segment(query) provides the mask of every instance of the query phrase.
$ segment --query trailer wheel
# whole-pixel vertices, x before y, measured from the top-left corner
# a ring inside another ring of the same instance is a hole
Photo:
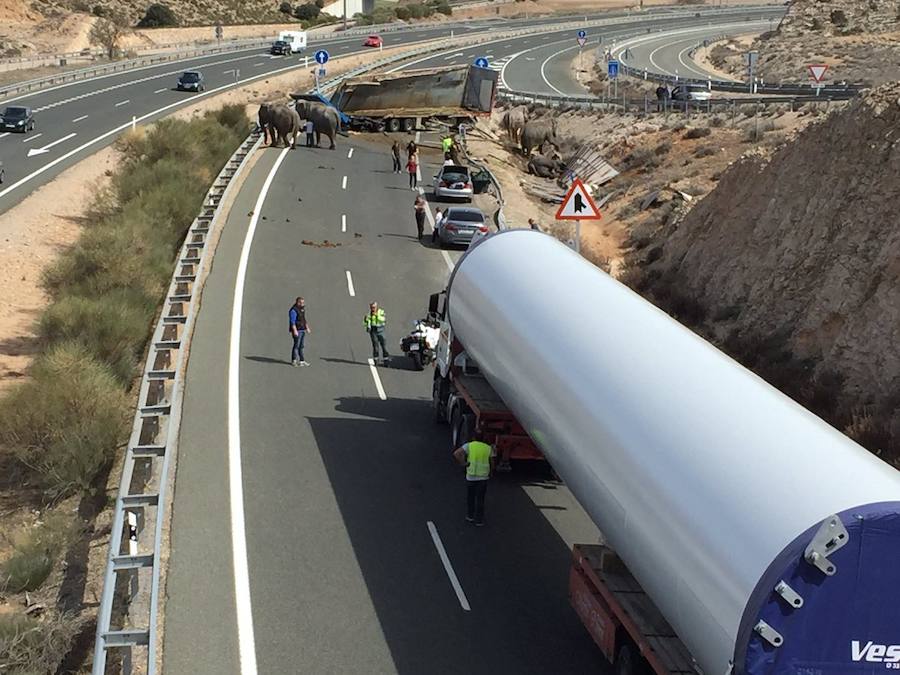
[[[440,375],[439,371],[435,368],[435,376],[433,382],[432,406],[433,408],[434,421],[439,424],[447,422],[445,406],[447,399],[447,388],[446,381]]]
[[[415,126],[415,120],[411,118],[404,118],[402,121],[402,130],[405,132],[410,132],[414,130]]]
[[[392,118],[387,121],[386,125],[388,131],[392,132],[396,132],[400,130],[400,120],[396,118]]]

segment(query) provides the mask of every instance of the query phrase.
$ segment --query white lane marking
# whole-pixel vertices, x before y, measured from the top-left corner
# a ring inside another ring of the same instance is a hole
[[[348,270],[346,270],[346,275],[348,290],[350,297],[355,297],[355,291],[352,279],[351,272]]]
[[[252,64],[254,67],[259,67],[265,65],[265,63],[263,62],[260,62]]]
[[[350,148],[347,155],[348,159],[352,157],[354,149],[352,148]]]
[[[253,211],[241,251],[234,288],[229,347],[228,378],[228,461],[232,550],[241,675],[256,675],[257,669],[250,589],[243,492],[241,457],[240,394],[240,343],[244,289],[249,258],[255,232],[266,197],[278,170],[290,150],[286,147],[277,158],[264,183]]]
[[[130,103],[130,99],[126,99],[115,104],[114,107],[120,107],[129,103]]]
[[[388,400],[384,390],[373,358],[368,358],[367,360],[380,400]]]
[[[168,91],[170,89],[166,88],[160,88],[162,89],[158,89],[153,92],[155,94],[157,94]]]
[[[48,152],[50,148],[51,148],[76,136],[78,133],[72,132],[66,136],[59,139],[44,146],[40,148],[34,149],[29,149],[27,156],[30,157]]]
[[[43,135],[43,133],[40,133],[30,136],[22,141],[24,143],[29,143],[35,140]]]
[[[469,603],[450,561],[436,527],[432,521],[427,521],[427,526],[434,544],[444,568],[463,610],[467,612],[471,610]]]
[[[342,232],[346,232],[346,226],[347,228],[346,221],[346,214],[342,214],[341,221],[341,230]]]
[[[547,86],[555,92],[561,95],[567,95],[563,91],[554,86],[549,80],[546,75],[545,69],[548,62],[552,59],[564,53],[578,48],[577,44],[575,47],[566,48],[547,57],[542,63],[540,69],[540,73],[541,77]]]
[[[72,120],[72,123],[77,123],[84,120],[88,118],[88,115],[83,115]]]
[[[444,56],[444,60],[448,60],[461,56],[463,56],[463,52],[458,52],[445,57]]]
[[[0,133],[0,138],[2,138],[6,136],[10,135],[11,132],[5,132],[1,134]]]
[[[347,185],[347,177],[345,174],[342,179],[342,189],[346,189]]]

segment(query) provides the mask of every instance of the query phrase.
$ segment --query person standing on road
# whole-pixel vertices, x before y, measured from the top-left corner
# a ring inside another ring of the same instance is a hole
[[[408,157],[407,170],[409,173],[409,185],[410,189],[415,190],[417,187],[418,154],[413,154]]]
[[[393,144],[391,149],[393,162],[393,172],[398,174],[401,173],[402,168],[401,161],[401,147],[399,141],[395,140]]]
[[[496,451],[491,445],[480,441],[472,440],[455,449],[453,455],[459,464],[466,467],[467,495],[467,510],[466,521],[480,527],[484,525],[485,500],[488,481],[494,468],[496,457]]]
[[[381,350],[381,362],[383,363],[390,358],[386,348],[384,333],[386,323],[386,319],[384,310],[380,309],[377,302],[371,302],[369,308],[369,312],[364,319],[364,326],[367,333],[369,334],[372,345],[373,353],[373,360],[379,360],[378,353],[379,345]]]
[[[424,226],[427,215],[426,210],[428,207],[427,203],[422,195],[418,195],[414,202],[414,208],[418,239],[421,241],[424,233]]]
[[[406,147],[408,157],[412,157],[413,155],[417,155],[418,151],[417,145],[414,140],[410,140]]]
[[[452,148],[454,144],[452,136],[449,134],[445,134],[441,141],[442,151],[445,155],[450,153]]]
[[[291,363],[293,367],[302,366],[309,366],[310,364],[305,361],[304,350],[305,335],[311,332],[306,316],[305,302],[303,297],[297,297],[294,304],[289,311],[289,328],[293,341],[291,356]]]
[[[439,231],[440,224],[443,218],[443,213],[439,207],[435,209],[434,220],[434,226],[431,239],[432,243],[436,243],[438,241]]]
[[[306,147],[314,147],[314,124],[311,120],[307,120],[305,124],[306,142]]]

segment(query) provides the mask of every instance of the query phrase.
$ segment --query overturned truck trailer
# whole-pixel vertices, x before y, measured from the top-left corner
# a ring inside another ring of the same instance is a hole
[[[451,66],[393,73],[369,75],[345,79],[329,102],[341,112],[351,129],[368,130],[409,131],[422,128],[430,122],[454,126],[472,120],[475,116],[489,115],[494,105],[498,76],[497,71],[471,66]]]

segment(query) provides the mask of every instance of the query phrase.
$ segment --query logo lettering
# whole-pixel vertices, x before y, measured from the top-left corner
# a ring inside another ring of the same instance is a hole
[[[863,661],[875,663],[900,664],[900,645],[890,645],[878,644],[868,641],[864,644],[860,641],[854,640],[851,643],[851,657],[854,662],[859,662]]]

